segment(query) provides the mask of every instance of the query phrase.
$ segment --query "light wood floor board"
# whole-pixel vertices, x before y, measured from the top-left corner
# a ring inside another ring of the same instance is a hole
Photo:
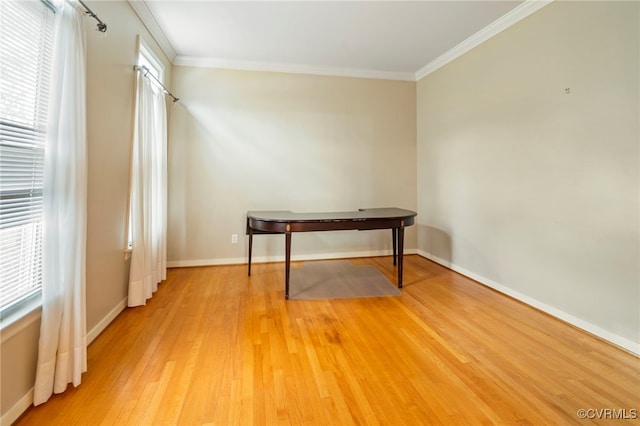
[[[15,423],[20,426],[37,425],[327,425],[512,424],[535,425],[592,423],[603,424],[640,424],[637,419],[603,419],[606,415],[633,417],[640,407],[640,358],[414,254],[405,258],[403,295],[396,297],[303,301],[283,300],[283,263],[252,265],[252,276],[247,278],[245,265],[201,267],[172,269],[146,307],[128,308],[88,347],[88,370],[79,387],[54,396],[47,404],[31,408]],[[374,265],[395,283],[395,270],[389,257],[354,259],[355,264]],[[577,414],[584,408],[593,419],[581,420]]]

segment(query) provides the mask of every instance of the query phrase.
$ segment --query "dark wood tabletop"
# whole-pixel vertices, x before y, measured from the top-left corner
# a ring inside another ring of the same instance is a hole
[[[246,215],[250,218],[261,220],[277,222],[289,222],[293,221],[300,222],[346,221],[353,221],[384,218],[387,219],[415,217],[417,212],[398,208],[373,208],[369,209],[360,209],[355,211],[341,212],[321,212],[303,213],[287,211],[249,211]]]

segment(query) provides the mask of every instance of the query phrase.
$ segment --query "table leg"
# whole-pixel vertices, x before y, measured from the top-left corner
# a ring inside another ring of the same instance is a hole
[[[251,270],[252,250],[253,230],[250,226],[249,229],[249,237],[248,256],[248,276],[251,276]]]
[[[394,267],[396,265],[397,241],[397,228],[392,228],[392,234],[393,254],[393,263]]]
[[[404,227],[399,227],[397,231],[398,233],[398,288],[402,288],[403,268],[403,256],[404,234]]]
[[[289,284],[290,268],[291,246],[291,232],[286,232],[285,235],[285,299],[289,299]]]

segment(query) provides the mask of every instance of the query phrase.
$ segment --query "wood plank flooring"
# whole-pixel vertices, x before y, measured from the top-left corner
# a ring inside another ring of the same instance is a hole
[[[246,265],[172,269],[147,306],[125,310],[89,347],[88,370],[81,385],[53,397],[48,403],[28,410],[15,424],[22,425],[334,425],[506,424],[541,425],[589,423],[606,424],[639,424],[634,411],[640,409],[640,359],[560,321],[494,291],[419,256],[405,256],[403,295],[398,297],[310,301],[285,301],[283,297],[283,263],[253,265],[251,278],[246,276]],[[389,257],[354,259],[354,263],[374,265],[395,283],[395,270]],[[581,420],[576,413],[586,408],[591,419]]]

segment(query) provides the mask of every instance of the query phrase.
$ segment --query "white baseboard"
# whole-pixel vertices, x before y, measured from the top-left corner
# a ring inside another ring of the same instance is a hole
[[[88,332],[87,337],[87,344],[90,344],[101,332],[105,330],[110,323],[126,308],[127,304],[127,298],[125,298],[120,302],[92,329]]]
[[[378,250],[376,251],[367,251],[317,254],[292,255],[291,261],[300,261],[321,260],[365,257],[388,256],[393,254],[392,250]],[[239,258],[203,259],[192,260],[168,261],[167,268],[185,267],[206,266],[242,264],[246,264],[248,261],[247,257]],[[252,257],[252,264],[263,263],[284,262],[284,256],[266,256]],[[403,254],[417,254],[417,249],[405,249]]]
[[[589,322],[528,296],[496,282],[474,273],[453,263],[421,250],[417,250],[418,255],[433,261],[452,270],[470,278],[484,285],[524,303],[583,330],[638,356],[640,356],[640,344],[629,339],[618,335]]]
[[[1,417],[0,422],[0,426],[8,426],[15,422],[33,403],[34,388],[31,388],[22,398]],[[124,300],[120,302],[91,330],[87,333],[87,344],[90,344],[101,332],[105,330],[110,323],[127,307],[127,297]]]
[[[34,388],[31,388],[28,393],[23,396],[20,400],[3,415],[0,420],[0,426],[9,426],[17,420],[33,403],[34,392]]]

